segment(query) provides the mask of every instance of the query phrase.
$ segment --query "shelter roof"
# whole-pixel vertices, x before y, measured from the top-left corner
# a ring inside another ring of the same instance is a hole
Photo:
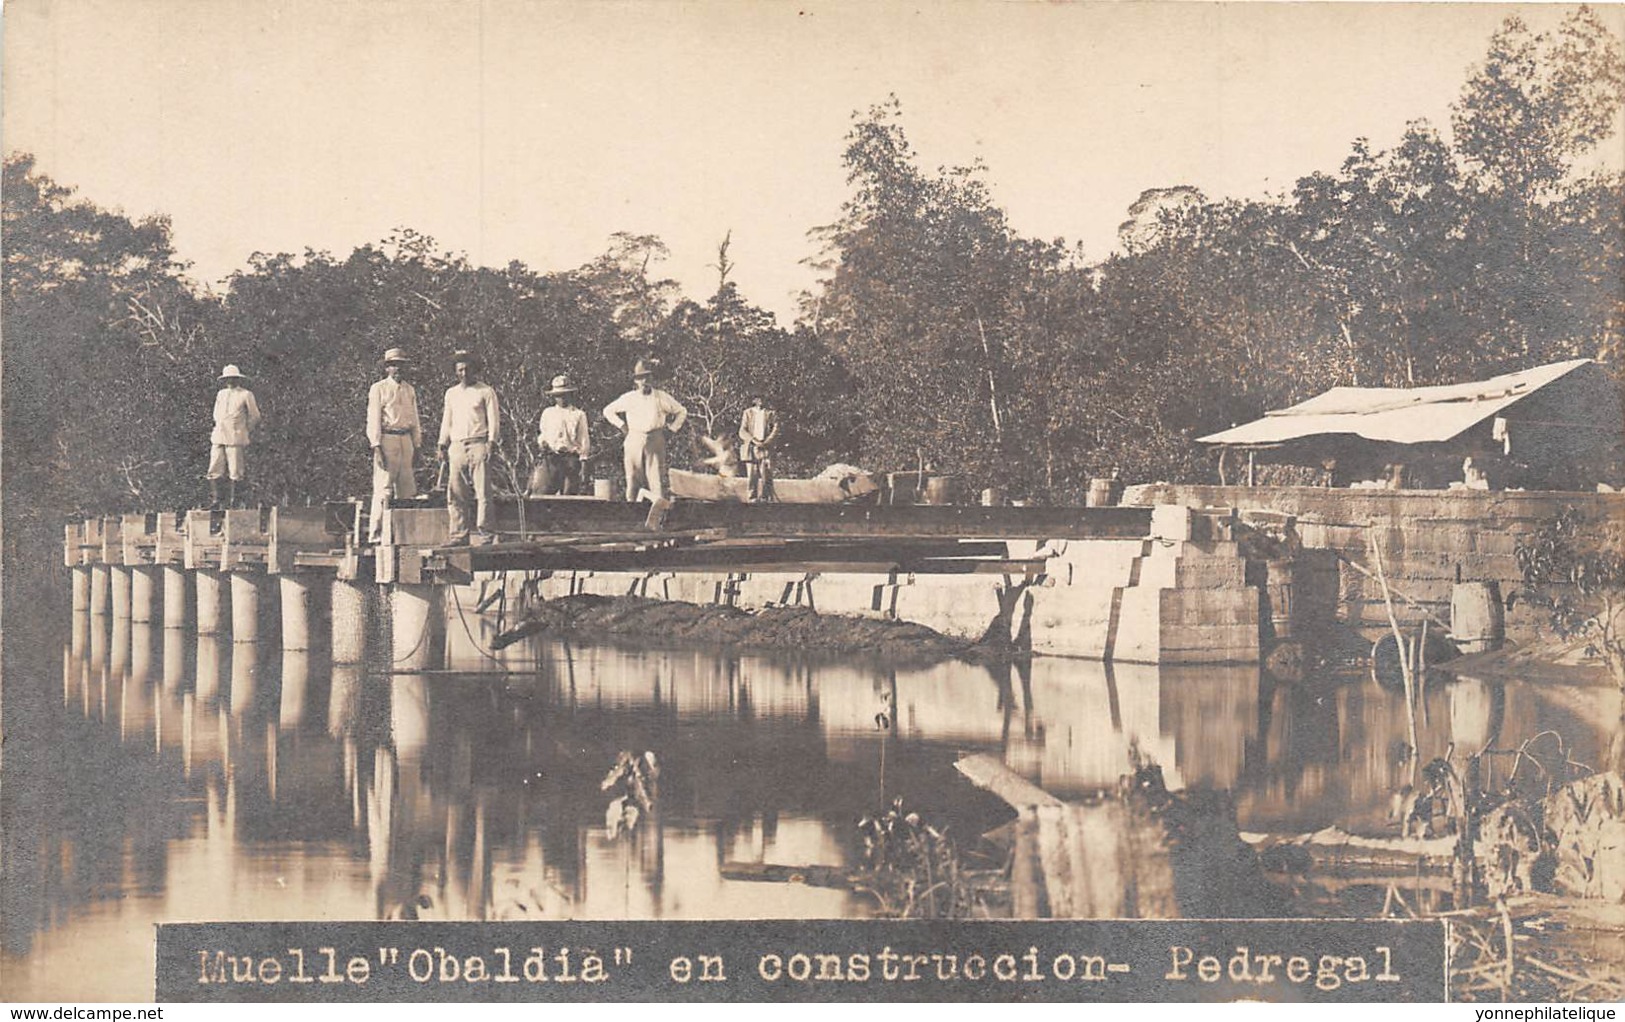
[[[1265,446],[1320,435],[1354,435],[1371,441],[1407,444],[1447,441],[1585,365],[1593,364],[1591,359],[1577,359],[1540,366],[1479,381],[1458,384],[1412,388],[1377,388],[1337,387],[1288,408],[1268,412],[1264,417],[1199,439],[1203,443],[1240,446]]]

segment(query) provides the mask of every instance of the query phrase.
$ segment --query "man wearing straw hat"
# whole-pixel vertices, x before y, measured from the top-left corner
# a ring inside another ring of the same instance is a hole
[[[229,476],[229,506],[238,506],[240,484],[245,482],[245,450],[251,441],[251,434],[262,419],[253,393],[244,385],[247,378],[236,365],[226,365],[219,378],[223,385],[217,394],[213,412],[210,461],[206,475],[210,484],[211,508],[219,508],[221,504],[221,480]]]
[[[416,483],[413,470],[416,452],[421,446],[422,434],[420,416],[414,386],[400,379],[402,368],[410,362],[403,348],[389,348],[383,356],[384,376],[370,387],[368,397],[366,433],[371,449],[373,469],[372,480],[373,495],[368,538],[371,543],[381,540],[382,521],[390,499],[409,499],[416,495]]]
[[[667,460],[667,434],[680,430],[686,421],[687,411],[675,398],[653,386],[654,367],[649,361],[638,360],[633,375],[635,387],[604,408],[603,415],[624,437],[624,464],[626,479],[626,500],[636,502],[642,489],[648,489],[656,501],[665,499],[670,493]]]
[[[574,404],[573,397],[577,390],[567,373],[554,377],[547,394],[555,402],[541,412],[537,442],[542,460],[541,485],[532,491],[541,495],[574,495],[582,492],[582,468],[591,456],[591,443],[589,423],[585,411]]]
[[[446,391],[438,447],[449,468],[447,504],[450,544],[466,544],[470,541],[469,504],[475,504],[475,529],[482,544],[490,538],[487,530],[490,493],[488,464],[492,449],[500,440],[500,414],[497,396],[493,388],[479,380],[479,362],[472,353],[459,350],[452,356],[458,382]]]

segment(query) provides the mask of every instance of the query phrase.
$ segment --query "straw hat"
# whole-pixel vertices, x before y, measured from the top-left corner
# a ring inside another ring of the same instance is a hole
[[[224,368],[219,378],[221,380],[232,379],[245,380],[249,378],[242,373],[237,365],[233,364],[228,364]]]
[[[404,349],[397,347],[392,347],[385,352],[382,359],[383,363],[387,365],[392,363],[401,364],[409,364],[411,360],[406,353]]]
[[[556,396],[569,393],[576,393],[578,389],[567,374],[559,374],[552,379],[551,388],[546,392],[547,396]]]
[[[649,360],[640,359],[636,362],[633,373],[634,379],[645,377],[651,377],[656,375],[656,364]]]
[[[472,367],[478,367],[480,364],[480,360],[477,355],[470,351],[465,349],[459,349],[453,353],[452,360],[453,364],[460,363],[466,363]]]

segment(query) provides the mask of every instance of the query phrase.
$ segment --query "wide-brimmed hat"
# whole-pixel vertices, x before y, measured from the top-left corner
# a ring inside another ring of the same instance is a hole
[[[632,374],[634,379],[643,377],[656,375],[657,367],[653,361],[640,359],[636,363]]]
[[[546,392],[547,396],[555,396],[570,393],[575,393],[578,389],[567,374],[561,374],[553,377],[550,389]]]
[[[454,365],[460,362],[466,363],[472,366],[476,367],[480,365],[480,361],[479,357],[469,350],[461,349],[454,352],[451,360]]]
[[[392,347],[385,352],[382,358],[382,362],[386,365],[393,363],[407,364],[411,361],[404,349],[397,347]]]
[[[231,379],[249,379],[246,375],[242,373],[237,365],[233,364],[227,364],[218,378],[222,380]]]

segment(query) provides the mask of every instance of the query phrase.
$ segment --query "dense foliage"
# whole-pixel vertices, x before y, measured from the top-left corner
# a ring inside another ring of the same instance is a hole
[[[715,292],[693,301],[659,273],[666,248],[651,235],[615,234],[601,258],[569,271],[477,267],[409,229],[349,253],[257,254],[218,294],[197,289],[174,254],[166,220],[132,221],[77,198],[20,154],[4,165],[5,488],[48,519],[77,510],[191,505],[200,500],[214,375],[229,361],[251,373],[266,422],[250,464],[257,500],[290,502],[361,493],[368,480],[361,411],[380,351],[395,344],[412,350],[429,430],[434,431],[451,351],[476,349],[506,405],[499,486],[527,477],[547,380],[569,371],[592,412],[625,388],[635,358],[659,357],[667,387],[695,413],[690,431],[729,436],[754,391],[779,406],[786,429],[780,472],[800,473],[840,459],[880,470],[931,466],[1043,501],[1078,500],[1089,477],[1116,470],[1129,479],[1204,479],[1214,471],[1193,438],[1340,384],[1423,384],[1464,379],[1568,357],[1593,356],[1617,371],[1625,354],[1625,188],[1619,176],[1580,173],[1615,121],[1622,91],[1620,43],[1584,8],[1542,35],[1509,17],[1464,85],[1448,137],[1419,121],[1389,150],[1356,139],[1341,167],[1305,175],[1290,193],[1259,200],[1213,199],[1183,184],[1149,188],[1127,213],[1120,253],[1091,264],[1063,241],[1022,237],[1009,225],[981,166],[926,169],[909,145],[896,98],[856,115],[844,157],[852,194],[833,223],[815,230],[821,276],[789,328],[738,292],[721,238]],[[597,475],[614,474],[619,448],[599,421]],[[704,452],[680,442],[679,465]]]

